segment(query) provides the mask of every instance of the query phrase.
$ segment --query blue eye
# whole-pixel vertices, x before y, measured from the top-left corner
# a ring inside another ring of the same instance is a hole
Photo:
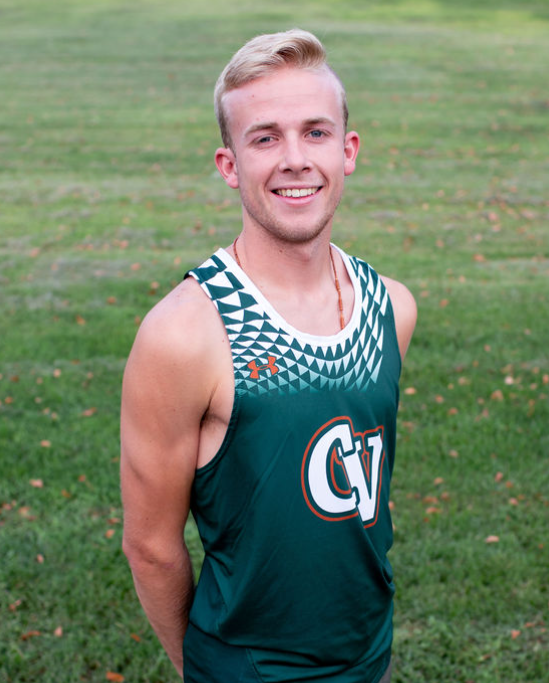
[[[314,130],[309,134],[314,138],[319,138],[323,136],[324,135],[323,131],[318,130]]]

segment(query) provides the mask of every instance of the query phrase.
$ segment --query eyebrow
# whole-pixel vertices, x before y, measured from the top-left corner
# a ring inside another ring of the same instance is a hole
[[[259,131],[278,129],[279,125],[275,122],[265,121],[267,122],[260,122],[251,126],[244,131],[244,138]],[[335,127],[336,125],[335,121],[328,117],[320,117],[307,118],[302,124],[306,127],[322,124]]]
[[[274,129],[278,127],[275,122],[260,122],[253,125],[246,129],[244,133],[245,137],[256,132],[264,130]]]

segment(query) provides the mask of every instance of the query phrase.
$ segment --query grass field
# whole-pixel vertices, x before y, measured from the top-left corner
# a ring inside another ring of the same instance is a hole
[[[121,548],[121,513],[118,477],[118,419],[121,373],[140,319],[191,267],[233,239],[239,228],[239,202],[216,175],[211,155],[219,142],[210,100],[214,81],[232,52],[255,33],[302,26],[321,36],[348,89],[352,125],[362,136],[358,171],[350,178],[334,229],[334,240],[388,275],[406,282],[419,300],[419,323],[402,378],[399,449],[393,483],[395,543],[391,556],[397,582],[394,661],[396,683],[520,683],[549,681],[549,436],[549,299],[549,103],[547,85],[549,2],[425,0],[280,2],[268,7],[245,1],[105,0],[0,0],[0,611],[0,680],[9,683],[167,682],[177,679],[140,610]],[[197,571],[202,557],[194,528],[186,530]]]

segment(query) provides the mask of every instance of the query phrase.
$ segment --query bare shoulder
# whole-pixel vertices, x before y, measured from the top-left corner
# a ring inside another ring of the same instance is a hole
[[[188,278],[177,286],[165,297],[154,306],[144,319],[136,338],[136,344],[141,344],[157,346],[166,353],[178,354],[181,350],[187,355],[199,350],[203,345],[204,338],[203,334],[216,327],[217,319],[214,308],[210,305],[206,296],[194,278]]]
[[[218,359],[223,358],[223,346],[227,344],[225,332],[216,310],[194,279],[189,278],[174,289],[147,314],[138,332],[125,369],[122,396],[122,450],[134,460],[145,458],[166,464],[171,452],[176,457],[184,449],[187,453],[187,463],[195,469],[201,423],[219,384],[222,367]],[[151,444],[151,448],[144,448],[145,443]]]
[[[390,297],[394,315],[400,351],[403,360],[410,342],[415,328],[417,317],[417,307],[416,302],[412,294],[406,286],[400,282],[382,275],[382,280],[386,287]]]
[[[215,309],[196,281],[189,277],[177,286],[148,313],[141,325],[135,340],[128,363],[128,370],[131,371],[133,364],[144,364],[143,370],[147,377],[150,372],[157,377],[163,372],[174,373],[182,372],[187,373],[199,365],[203,373],[208,367],[200,362],[203,358],[207,358],[216,345],[224,342],[223,327]]]

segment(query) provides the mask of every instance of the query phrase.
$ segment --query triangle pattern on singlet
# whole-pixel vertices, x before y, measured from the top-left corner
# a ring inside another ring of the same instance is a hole
[[[317,344],[294,335],[283,325],[283,321],[272,318],[259,302],[252,287],[244,285],[239,278],[236,264],[230,267],[215,253],[206,263],[191,272],[215,304],[225,325],[232,349],[236,391],[258,395],[269,392],[294,393],[299,391],[364,390],[370,382],[376,382],[383,360],[383,327],[380,319],[386,315],[388,295],[381,279],[369,265],[354,258],[348,258],[358,283],[356,295],[363,304],[355,330],[329,345]],[[273,357],[277,371],[273,374],[270,362]]]

